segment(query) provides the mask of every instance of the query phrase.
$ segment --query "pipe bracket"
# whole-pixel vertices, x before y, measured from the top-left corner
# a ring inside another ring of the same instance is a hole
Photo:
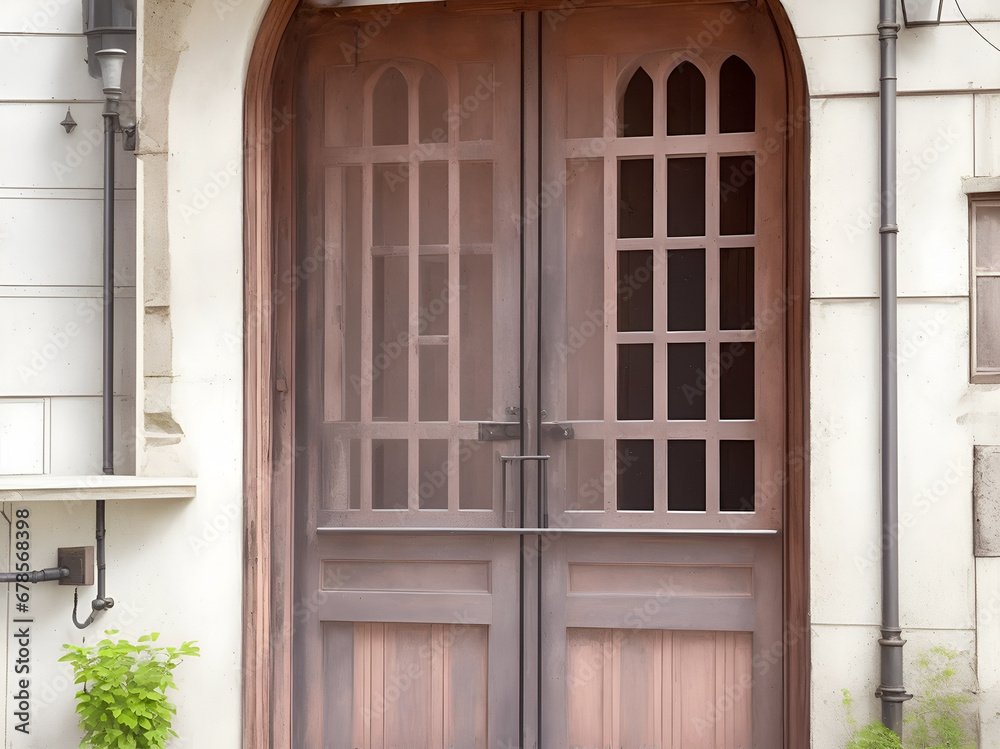
[[[881,685],[875,690],[875,696],[884,702],[901,703],[912,699],[914,695],[907,693],[904,687],[892,687]]]

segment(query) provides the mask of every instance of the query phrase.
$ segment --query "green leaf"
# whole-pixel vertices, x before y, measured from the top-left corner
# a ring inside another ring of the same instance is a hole
[[[188,655],[198,656],[199,652],[193,641],[185,642],[179,648],[154,646],[159,633],[140,636],[136,643],[124,638],[115,640],[105,639],[92,646],[62,645],[67,652],[57,660],[72,664],[76,684],[82,687],[76,694],[79,727],[85,734],[80,746],[98,749],[141,749],[164,748],[168,736],[176,734],[170,726],[177,709],[166,698],[166,691],[176,688],[172,675],[173,669]],[[117,634],[117,630],[106,630],[108,636]]]

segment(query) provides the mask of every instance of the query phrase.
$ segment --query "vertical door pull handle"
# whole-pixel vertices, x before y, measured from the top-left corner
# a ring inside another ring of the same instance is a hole
[[[507,489],[507,467],[510,462],[538,461],[541,465],[542,507],[542,528],[548,528],[548,493],[547,470],[549,455],[507,456],[500,455],[499,459],[502,466],[502,486],[503,520],[505,528],[516,527],[515,511],[509,505]]]

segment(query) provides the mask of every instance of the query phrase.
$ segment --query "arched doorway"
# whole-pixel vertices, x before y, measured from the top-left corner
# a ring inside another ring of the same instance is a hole
[[[262,313],[275,337],[274,402],[251,403],[274,417],[272,514],[268,570],[253,569],[247,598],[271,605],[247,654],[269,664],[250,709],[270,699],[274,746],[531,746],[778,746],[805,731],[806,665],[801,313],[801,124],[789,99],[791,74],[773,17],[744,3],[461,13],[434,5],[297,12],[285,30],[270,105],[294,110],[296,126],[276,137],[269,161],[250,173],[251,192],[270,174],[271,223],[259,247],[251,233],[249,261],[267,244],[275,251]],[[248,230],[262,227],[250,195]]]

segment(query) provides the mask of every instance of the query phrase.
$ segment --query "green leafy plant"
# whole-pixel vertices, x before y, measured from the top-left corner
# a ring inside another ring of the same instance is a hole
[[[847,745],[846,749],[902,749],[902,744],[898,736],[879,722],[875,721],[859,727],[852,711],[853,700],[848,689],[842,689],[843,696],[842,701],[845,707],[847,714],[848,723],[852,730],[851,736]]]
[[[909,711],[905,711],[904,722],[908,725],[909,743],[921,749],[976,749],[976,741],[966,730],[970,720],[963,709],[972,699],[969,695],[959,692],[954,685],[956,652],[937,646],[919,655],[916,661],[919,682],[922,686],[921,693],[914,701]]]
[[[141,636],[135,644],[126,639],[105,639],[91,647],[64,644],[68,653],[58,660],[72,663],[76,675],[75,682],[83,686],[76,696],[81,728],[85,734],[80,746],[98,749],[162,749],[171,736],[178,736],[170,727],[177,708],[165,698],[169,688],[177,689],[171,674],[184,656],[199,656],[199,649],[191,642],[184,642],[179,648],[153,646],[159,633]],[[117,630],[105,630],[108,636],[117,634]]]
[[[841,690],[851,734],[845,749],[976,749],[976,740],[966,731],[970,719],[962,708],[973,700],[970,696],[959,691],[954,684],[956,653],[942,647],[935,647],[919,656],[916,662],[918,673],[916,681],[921,686],[917,697],[904,712],[904,722],[907,728],[905,744],[891,731],[876,720],[860,727],[852,713],[853,700],[848,689]]]

